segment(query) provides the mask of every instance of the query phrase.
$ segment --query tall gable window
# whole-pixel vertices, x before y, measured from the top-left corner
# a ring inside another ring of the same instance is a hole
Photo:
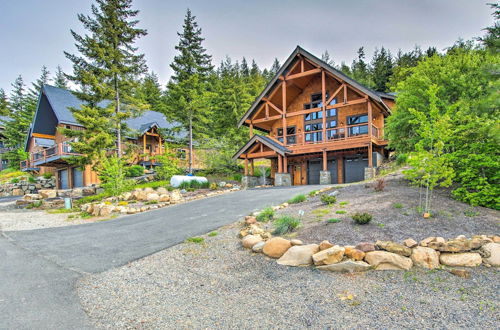
[[[368,134],[368,115],[366,114],[362,114],[364,115],[359,115],[351,116],[347,118],[347,123],[349,126],[351,125],[355,125],[357,126],[348,127],[348,132],[349,136],[353,136],[362,135]]]
[[[323,137],[322,133],[323,127],[323,112],[322,110],[310,113],[304,115],[304,119],[305,143],[313,143],[322,141]],[[335,108],[326,110],[326,128],[328,129],[333,128],[337,126],[337,110]],[[320,108],[323,106],[322,101],[322,93],[311,94],[311,102],[303,105],[305,110],[309,109]],[[337,103],[336,99],[334,99],[329,103],[332,105]],[[326,97],[327,99],[329,96],[327,92]]]

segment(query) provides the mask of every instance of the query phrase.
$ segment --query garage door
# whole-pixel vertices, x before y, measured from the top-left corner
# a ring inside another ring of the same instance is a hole
[[[344,182],[346,183],[362,181],[364,180],[364,173],[365,167],[368,167],[368,155],[363,155],[361,156],[353,156],[344,158]]]
[[[338,178],[337,173],[338,173],[337,169],[338,165],[337,161],[334,159],[330,159],[332,160],[328,160],[328,170],[330,171],[331,175],[331,183],[334,184],[338,183]]]
[[[69,189],[68,174],[68,170],[66,169],[59,171],[59,181],[60,189]]]
[[[82,187],[84,186],[83,181],[83,173],[80,169],[76,168],[73,168],[73,187]]]
[[[309,160],[308,163],[308,172],[307,170],[308,176],[308,184],[319,184],[320,170],[321,172],[322,167],[321,160]]]

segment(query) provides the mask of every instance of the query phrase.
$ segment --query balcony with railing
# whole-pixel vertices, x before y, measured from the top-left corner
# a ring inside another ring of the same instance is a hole
[[[289,135],[286,136],[287,146],[293,146],[310,145],[333,142],[336,141],[355,140],[356,139],[367,138],[369,134],[368,124],[364,123],[364,124],[349,125],[345,126],[326,129],[326,141],[324,141],[323,130],[309,131],[301,133]],[[372,137],[377,140],[383,140],[383,137],[379,128],[372,124]],[[279,137],[277,141],[283,144],[283,137]]]
[[[20,165],[22,169],[35,168],[41,166],[55,166],[66,163],[66,158],[73,156],[77,156],[82,155],[78,153],[73,151],[70,142],[61,142],[53,146],[37,152],[30,153],[28,160],[22,161]]]

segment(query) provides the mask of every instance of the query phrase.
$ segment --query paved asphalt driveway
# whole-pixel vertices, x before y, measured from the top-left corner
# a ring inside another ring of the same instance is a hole
[[[190,237],[203,234],[235,221],[253,211],[284,202],[296,194],[305,193],[318,188],[313,185],[284,188],[254,189],[226,194],[125,217],[111,221],[81,225],[37,230],[6,232],[0,238],[0,320],[0,329],[80,329],[91,328],[89,321],[80,306],[74,290],[74,283],[82,274],[100,272],[125,264],[179,243]]]

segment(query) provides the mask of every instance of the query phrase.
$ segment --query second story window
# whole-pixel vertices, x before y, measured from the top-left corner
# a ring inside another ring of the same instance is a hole
[[[368,134],[368,115],[366,114],[362,114],[364,115],[359,115],[351,116],[347,118],[347,123],[349,126],[354,125],[356,125],[348,128],[348,132],[349,136],[354,136]]]
[[[291,126],[287,127],[287,143],[288,145],[295,144],[296,142],[296,127],[294,126]],[[277,131],[277,140],[283,143],[283,128],[278,128]]]

